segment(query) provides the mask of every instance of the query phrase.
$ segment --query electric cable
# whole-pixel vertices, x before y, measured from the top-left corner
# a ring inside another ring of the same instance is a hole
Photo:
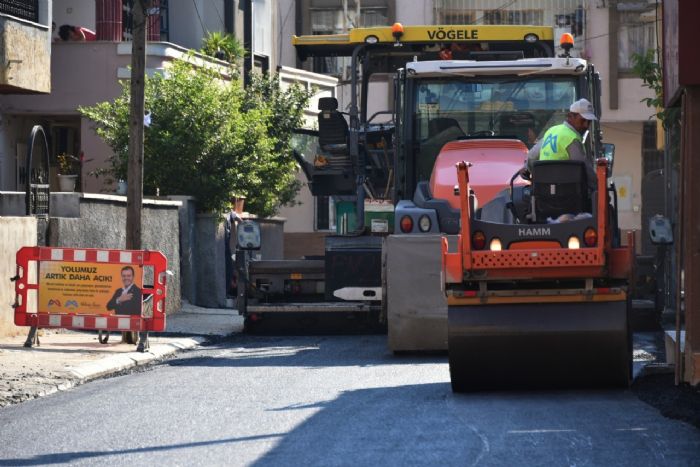
[[[209,32],[204,25],[199,11],[196,2],[196,0],[192,0],[193,5],[194,7],[201,26],[204,33],[205,32],[207,35]]]

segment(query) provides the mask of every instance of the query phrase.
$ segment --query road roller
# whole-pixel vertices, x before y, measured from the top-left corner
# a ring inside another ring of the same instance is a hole
[[[622,241],[617,223],[617,202],[614,184],[608,182],[613,156],[609,154],[595,161],[595,182],[587,181],[584,161],[538,161],[529,172],[521,171],[513,176],[509,187],[493,201],[497,206],[479,206],[470,187],[468,159],[456,163],[457,185],[454,189],[460,200],[460,229],[456,242],[442,241],[442,274],[448,309],[448,349],[451,384],[454,393],[490,389],[610,386],[627,386],[631,378],[632,350],[629,323],[630,301],[628,295],[634,251],[634,238],[632,232]],[[500,211],[504,214],[497,216],[484,216],[485,212]],[[527,183],[513,183],[524,178]]]

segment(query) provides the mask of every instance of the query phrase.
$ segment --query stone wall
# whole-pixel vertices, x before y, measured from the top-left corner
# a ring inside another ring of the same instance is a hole
[[[196,288],[197,281],[196,270],[196,263],[197,257],[195,253],[196,243],[196,203],[194,198],[190,196],[169,196],[168,199],[179,201],[182,203],[178,210],[179,214],[180,242],[180,250],[181,292],[182,298],[186,299],[193,304],[197,303]]]
[[[196,282],[196,305],[211,308],[224,308],[226,304],[226,287],[225,250],[225,229],[222,217],[214,214],[196,214],[195,232],[196,240],[194,249]]]
[[[51,217],[49,223],[49,246],[65,247],[124,249],[126,240],[126,197],[120,196],[83,194],[80,199],[80,218]],[[180,273],[180,246],[178,209],[182,204],[178,201],[166,201],[144,200],[142,219],[142,245],[144,249],[161,251],[167,258],[168,268],[175,275],[168,277],[166,307],[166,313],[171,314],[181,309]]]
[[[80,217],[80,202],[81,194],[73,192],[52,192],[50,195],[50,201],[49,205],[51,217]],[[0,191],[0,216],[25,216],[26,211],[25,200],[25,193],[16,191]]]
[[[11,305],[15,300],[14,282],[9,280],[16,275],[16,253],[22,246],[37,246],[37,222],[35,217],[0,217],[0,336],[11,336],[25,333],[28,328],[22,328],[14,326],[14,310]]]

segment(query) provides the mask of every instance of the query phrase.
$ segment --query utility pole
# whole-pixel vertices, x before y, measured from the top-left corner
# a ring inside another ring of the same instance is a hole
[[[144,90],[146,47],[146,6],[148,0],[134,0],[132,11],[132,38],[129,137],[129,155],[127,173],[127,206],[126,229],[126,249],[141,250],[143,183],[144,139],[144,112],[145,114]]]
[[[150,0],[134,0],[132,10],[132,37],[129,136],[129,153],[127,173],[127,205],[126,228],[126,249],[133,250],[142,250],[142,211],[143,189],[144,143],[144,120],[145,100],[144,95],[145,77],[146,41],[146,9]],[[148,347],[148,333],[141,331],[139,335],[137,351],[144,352]],[[127,338],[127,342],[135,343],[133,334]]]

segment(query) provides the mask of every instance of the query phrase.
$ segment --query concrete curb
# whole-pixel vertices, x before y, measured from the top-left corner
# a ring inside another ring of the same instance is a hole
[[[189,350],[195,348],[207,339],[203,337],[193,337],[191,338],[182,338],[166,343],[153,344],[148,352],[141,353],[137,352],[132,352],[110,356],[96,361],[81,364],[67,370],[68,374],[78,379],[81,383],[106,376],[139,366],[145,365],[162,358],[176,353],[183,350]]]

